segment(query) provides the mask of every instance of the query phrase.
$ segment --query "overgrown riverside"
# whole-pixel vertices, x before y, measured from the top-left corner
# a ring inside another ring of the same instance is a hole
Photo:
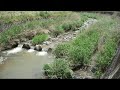
[[[27,12],[23,11],[17,11],[2,12],[1,10],[0,15],[0,31],[1,29],[0,38],[0,51],[13,48],[13,47],[16,42],[19,44],[30,40],[33,46],[37,45],[41,45],[44,41],[50,40],[52,38],[57,38],[61,35],[63,35],[69,32],[79,32],[74,36],[76,37],[72,39],[62,43],[60,43],[54,47],[52,53],[55,57],[54,63],[46,64],[43,66],[44,72],[47,77],[47,78],[56,79],[60,78],[61,79],[67,79],[76,78],[75,74],[77,74],[74,72],[81,70],[86,73],[90,74],[92,78],[100,78],[105,72],[107,68],[111,63],[113,59],[113,58],[116,54],[116,51],[118,46],[120,35],[120,24],[119,17],[118,17],[114,15],[106,15],[98,13],[91,12],[83,12],[61,11],[30,11]],[[84,23],[91,19],[96,20],[95,23],[94,23],[89,26],[90,22],[86,23]],[[85,76],[81,76],[81,73],[77,76],[88,78]]]

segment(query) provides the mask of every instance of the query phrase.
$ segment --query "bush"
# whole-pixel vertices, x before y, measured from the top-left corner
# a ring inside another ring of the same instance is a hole
[[[40,44],[46,40],[48,39],[48,35],[46,34],[39,34],[41,35],[37,35],[32,39],[32,43],[35,44],[39,44],[40,42]]]
[[[64,60],[60,59],[56,59],[52,64],[45,64],[43,68],[45,70],[45,74],[49,77],[47,78],[56,79],[68,79],[72,78],[72,70],[70,70],[68,63]]]
[[[62,26],[63,30],[66,32],[71,30],[74,31],[81,26],[82,22],[80,21],[76,21],[74,22],[64,23]]]
[[[57,59],[58,58],[66,58],[69,54],[69,49],[71,48],[70,44],[68,44],[64,43],[66,44],[61,44],[57,45],[57,46],[54,50],[53,52]]]
[[[96,76],[98,76],[98,71],[100,73],[99,76],[101,76],[106,70],[107,66],[109,66],[112,61],[112,59],[115,54],[117,46],[116,42],[112,39],[107,41],[106,42],[104,46],[104,50],[100,52],[98,58],[97,56],[98,61],[97,59],[97,64],[96,65],[97,69],[95,73]]]
[[[43,11],[38,14],[43,18],[48,18],[50,15],[51,14],[46,11]]]
[[[89,31],[81,33],[80,32],[80,36],[76,37],[77,38],[72,41],[73,42],[58,45],[55,49],[54,52],[55,56],[58,58],[64,58],[71,62],[73,63],[71,64],[75,64],[84,65],[89,64],[91,57],[95,49],[100,36],[100,31],[97,30],[99,29],[94,29],[96,30],[92,29],[95,27],[93,27],[89,29]]]
[[[105,44],[104,42],[103,48],[98,54],[96,64],[96,70],[95,74],[98,78],[99,77],[104,73],[105,73],[105,72],[107,68],[111,63],[113,59],[114,55],[115,56],[118,45],[119,37],[120,37],[120,33],[118,28],[120,24],[117,24],[120,23],[120,22],[118,22],[113,19],[108,19],[109,23],[108,21],[105,25],[102,25],[105,27],[107,35],[106,33],[106,35]]]
[[[71,48],[69,52],[69,60],[72,60],[72,63],[75,64],[84,65],[85,63],[85,59],[84,52],[83,48],[77,47],[79,46],[75,46]],[[86,59],[86,61],[87,61],[87,60]]]
[[[96,29],[96,31],[92,30],[91,30],[87,32],[82,34],[79,36],[72,42],[73,48],[70,49],[69,57],[71,61],[72,59],[74,63],[77,64],[77,63],[82,64],[84,65],[89,63],[90,61],[91,55],[92,55],[94,51],[99,38],[99,32],[98,34]]]
[[[64,32],[61,30],[53,30],[52,32],[52,36],[55,37],[56,37]]]
[[[100,17],[99,14],[95,13],[89,13],[91,12],[87,13],[89,12],[83,12],[82,11],[81,16],[85,18],[89,18],[98,19]]]

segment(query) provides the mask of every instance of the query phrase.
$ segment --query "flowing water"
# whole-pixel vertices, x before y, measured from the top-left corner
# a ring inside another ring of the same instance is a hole
[[[49,63],[51,63],[53,60],[52,55],[48,54],[48,53],[43,51],[41,52],[34,51],[33,49],[27,50],[22,49],[21,46],[18,47],[11,50],[0,53],[2,54],[1,61],[2,63],[0,65],[0,79],[24,79],[22,78],[27,79],[35,79],[44,78],[43,69],[44,64]],[[7,59],[3,61],[2,62],[3,57],[4,57],[5,58]]]

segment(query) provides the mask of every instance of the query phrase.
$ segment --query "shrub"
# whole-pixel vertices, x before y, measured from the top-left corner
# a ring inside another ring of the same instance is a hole
[[[49,64],[45,64],[43,68],[45,70],[45,74],[49,77],[48,78],[54,79],[52,78],[57,79],[68,79],[72,78],[72,70],[70,70],[68,63],[64,60],[60,59],[56,59],[53,63]]]
[[[109,66],[112,61],[112,59],[115,54],[117,46],[116,42],[112,39],[107,41],[106,42],[104,46],[104,50],[100,52],[98,57],[97,58],[97,64],[96,65],[97,69],[95,73],[96,76],[98,76],[98,72],[99,72],[99,76],[101,76],[105,71],[107,67],[108,66]]]
[[[89,64],[91,56],[92,55],[94,51],[99,38],[99,33],[95,33],[98,31],[91,30],[87,32],[82,34],[75,39],[74,41],[73,39],[72,46],[73,46],[69,51],[69,59],[74,61],[72,62],[75,64],[79,63],[78,64],[86,65],[84,64]]]
[[[38,44],[43,42],[48,39],[48,35],[44,34],[39,34],[41,35],[36,35],[32,40],[33,45],[34,44]]]
[[[78,64],[82,65],[85,64],[85,60],[84,53],[83,49],[77,46],[75,46],[71,48],[69,52],[69,60],[72,60],[73,65],[74,64]]]
[[[82,22],[78,21],[74,21],[76,22],[72,22],[64,23],[62,26],[63,30],[66,32],[71,30],[74,31],[82,25],[80,23]]]
[[[42,12],[44,11],[40,12],[39,15],[43,18],[47,18],[51,15],[46,11]]]
[[[64,43],[66,44],[61,44],[57,45],[57,46],[54,50],[53,52],[57,59],[58,58],[66,58],[69,54],[69,49],[71,48],[70,44],[68,44]]]
[[[99,77],[105,72],[107,68],[111,63],[113,59],[114,55],[115,56],[117,48],[120,35],[119,29],[118,28],[120,24],[117,23],[120,23],[120,22],[116,22],[118,21],[114,19],[109,18],[111,19],[105,20],[108,21],[105,25],[103,25],[106,30],[105,33],[106,31],[106,37],[105,42],[103,46],[103,48],[98,54],[97,60],[96,63],[96,70],[95,74],[98,78]]]
[[[52,32],[52,36],[55,37],[56,37],[64,32],[65,31],[59,30],[53,30]]]

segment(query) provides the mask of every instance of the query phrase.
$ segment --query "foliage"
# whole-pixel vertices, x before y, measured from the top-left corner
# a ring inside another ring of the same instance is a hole
[[[37,35],[32,39],[32,43],[35,44],[39,44],[43,42],[48,39],[48,35],[44,34],[39,34],[41,35]]]
[[[69,67],[68,63],[64,60],[60,59],[56,59],[52,64],[45,64],[43,69],[45,70],[45,73],[49,78],[54,79],[68,79],[72,78],[72,72]]]
[[[61,44],[57,45],[57,46],[54,50],[53,52],[57,59],[58,58],[64,58],[68,56],[69,54],[69,49],[71,48],[70,44],[68,44],[64,43],[66,44]]]

